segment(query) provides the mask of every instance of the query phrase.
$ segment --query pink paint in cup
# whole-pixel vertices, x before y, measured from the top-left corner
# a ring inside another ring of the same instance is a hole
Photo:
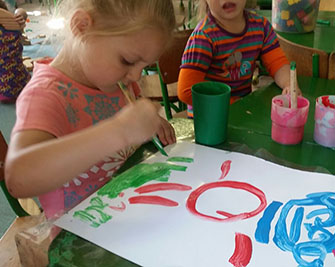
[[[297,101],[297,108],[294,109],[289,107],[291,106],[290,95],[280,95],[273,97],[271,109],[272,129],[271,134],[272,139],[278,143],[288,145],[298,144],[302,141],[304,133],[304,126],[307,120],[309,108],[309,102],[305,97],[298,96]]]
[[[329,95],[325,96],[321,96],[316,99],[315,116],[314,140],[319,144],[326,147],[330,147],[335,148],[335,95]]]

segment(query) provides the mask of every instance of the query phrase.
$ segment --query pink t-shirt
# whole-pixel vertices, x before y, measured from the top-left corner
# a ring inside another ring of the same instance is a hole
[[[33,129],[45,131],[57,137],[60,137],[86,128],[112,116],[117,112],[127,103],[120,89],[112,93],[105,93],[98,90],[86,87],[74,81],[56,69],[46,64],[35,63],[33,75],[31,80],[24,89],[17,100],[17,119],[14,127],[12,133],[23,130]],[[61,215],[65,211],[71,208],[106,183],[111,177],[134,151],[134,148],[129,148],[115,154],[92,166],[85,172],[73,178],[73,180],[65,184],[60,188],[52,192],[39,196],[40,202],[48,218]],[[139,93],[139,87],[133,86],[136,95]]]

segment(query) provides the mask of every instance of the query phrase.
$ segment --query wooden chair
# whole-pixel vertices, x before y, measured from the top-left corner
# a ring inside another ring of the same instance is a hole
[[[15,241],[15,236],[20,232],[24,230],[32,227],[38,224],[43,220],[40,208],[37,205],[33,199],[17,199],[11,196],[8,191],[4,179],[4,161],[6,156],[7,150],[7,144],[0,130],[0,184],[6,198],[12,209],[17,216],[14,221],[1,239],[0,242],[0,266],[21,266],[20,260]]]
[[[319,77],[328,79],[328,54],[321,50],[299,45],[288,40],[282,37],[278,33],[278,37],[280,45],[287,57],[289,61],[295,61],[297,68],[297,74],[305,76],[313,76],[313,55],[315,54],[319,55]]]
[[[335,78],[335,52],[332,52],[329,57],[329,62],[328,75],[328,79],[334,80]]]
[[[168,120],[172,118],[171,108],[176,112],[180,112],[186,109],[186,105],[178,100],[177,93],[176,89],[174,95],[170,95],[167,86],[176,83],[178,79],[182,55],[189,37],[193,30],[183,30],[176,33],[175,37],[172,43],[166,51],[162,54],[157,63],[157,66],[160,80],[163,102],[165,110],[166,116]],[[173,103],[178,102],[179,107]]]
[[[320,3],[319,10],[324,11],[335,11],[335,1],[333,0],[320,0]]]

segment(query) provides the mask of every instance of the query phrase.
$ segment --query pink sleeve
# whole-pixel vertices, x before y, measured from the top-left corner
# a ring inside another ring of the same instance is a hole
[[[16,108],[16,122],[13,129],[12,134],[18,131],[25,130],[40,130],[45,131],[57,137],[64,135],[68,131],[69,123],[67,118],[64,100],[61,96],[54,91],[34,88],[28,85],[22,92],[17,101]]]

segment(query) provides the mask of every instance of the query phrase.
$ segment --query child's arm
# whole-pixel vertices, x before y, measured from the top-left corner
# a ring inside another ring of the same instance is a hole
[[[191,88],[194,84],[205,81],[205,77],[208,70],[210,66],[210,60],[209,60],[212,56],[213,43],[209,36],[200,29],[193,31],[186,45],[182,58],[182,63],[179,75],[178,82],[178,98],[183,102],[187,104],[192,105],[192,95]]]
[[[288,64],[284,64],[276,73],[275,72],[274,79],[277,85],[281,88],[282,88],[282,94],[290,94],[290,67]],[[297,91],[298,95],[302,96],[302,93],[299,87],[298,86]]]
[[[49,192],[58,188],[106,157],[128,146],[142,143],[149,140],[158,130],[161,124],[160,118],[155,107],[149,100],[142,99],[133,104],[125,107],[113,117],[83,130],[58,138],[46,132],[38,130],[26,130],[20,131],[12,135],[5,164],[5,178],[8,189],[13,196],[20,198],[36,196]]]
[[[278,39],[274,30],[269,22],[266,18],[262,18],[264,19],[264,30],[265,34],[264,41],[261,53],[261,58],[262,62],[270,74],[271,77],[273,77],[277,85],[283,90],[282,93],[285,94],[289,93],[290,75],[290,71],[289,62],[281,48],[280,48]],[[298,94],[301,95],[300,89],[298,87]]]
[[[182,68],[180,71],[178,81],[178,98],[183,102],[187,104],[192,105],[192,95],[191,88],[194,84],[205,81],[205,73],[201,71],[192,69],[186,69]]]
[[[274,79],[276,83],[282,90],[282,94],[289,94],[290,92],[290,87],[289,89],[290,81],[290,68],[289,63],[285,55],[281,49],[282,48],[278,47],[271,51],[270,51],[261,57],[263,63],[270,74]],[[297,88],[298,95],[302,95],[301,89]]]

